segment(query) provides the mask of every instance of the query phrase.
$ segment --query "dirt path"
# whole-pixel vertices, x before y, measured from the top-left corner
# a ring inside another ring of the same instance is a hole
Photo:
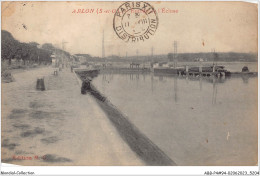
[[[128,146],[121,138],[114,127],[90,95],[80,95],[80,86],[75,76],[69,69],[61,71],[58,76],[53,76],[53,68],[48,67],[14,74],[15,82],[2,84],[2,162],[23,165],[145,165]],[[37,77],[44,77],[47,91],[35,91],[36,81]]]

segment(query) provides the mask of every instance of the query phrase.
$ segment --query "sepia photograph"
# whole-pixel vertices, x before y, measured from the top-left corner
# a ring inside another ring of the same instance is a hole
[[[62,1],[58,2],[46,1],[1,1],[1,163],[23,166],[258,166],[258,3],[239,1],[126,1],[94,1],[80,2]]]

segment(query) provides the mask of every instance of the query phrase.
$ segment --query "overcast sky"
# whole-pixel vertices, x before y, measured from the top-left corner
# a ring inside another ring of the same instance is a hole
[[[166,54],[173,51],[173,41],[178,41],[178,52],[210,52],[214,47],[217,52],[257,52],[257,6],[254,4],[242,2],[149,2],[156,10],[164,8],[172,10],[178,10],[178,13],[164,13],[158,12],[159,24],[154,36],[143,42],[133,43],[126,43],[117,36],[113,29],[113,21],[114,13],[107,13],[97,14],[95,9],[111,10],[116,9],[124,2],[10,2],[2,2],[2,30],[6,30],[12,33],[15,38],[22,42],[29,42],[34,41],[41,44],[46,43],[51,43],[61,48],[62,41],[66,41],[65,49],[73,54],[80,53],[90,54],[93,56],[102,56],[102,32],[104,29],[105,41],[105,56],[112,55],[112,54],[125,56],[126,52],[130,55],[136,55],[137,49],[140,55],[150,55],[152,46],[154,49],[154,54]],[[96,13],[71,13],[79,9],[94,9]]]

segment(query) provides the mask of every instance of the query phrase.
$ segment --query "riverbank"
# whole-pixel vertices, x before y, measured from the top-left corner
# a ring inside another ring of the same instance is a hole
[[[100,108],[92,97],[88,95],[81,95],[80,90],[80,85],[75,76],[69,69],[65,69],[59,72],[58,76],[53,75],[54,68],[49,67],[25,71],[17,74],[14,73],[15,82],[9,83],[2,83],[2,162],[7,163],[21,165],[31,165],[35,166],[40,165],[80,165],[84,166],[89,165],[146,165],[138,157],[121,138],[117,131]],[[45,81],[46,91],[35,91],[36,79],[43,77]]]
[[[101,108],[106,114],[109,119],[113,124],[122,138],[129,146],[147,165],[160,166],[171,166],[177,164],[173,161],[158,147],[138,129],[135,125],[130,122],[129,118],[125,115],[115,106],[103,95],[91,84],[91,91],[87,90],[93,97],[96,97],[96,101]],[[84,76],[81,72],[77,72],[79,79],[83,80],[87,77],[91,77],[94,71],[90,70],[88,71],[84,71]]]
[[[129,118],[124,114],[115,106],[103,95],[97,90],[93,84],[85,90],[94,97],[97,103],[100,107],[105,113],[107,117],[113,124],[122,138],[128,145],[147,165],[152,166],[150,165],[157,166],[172,166],[177,164],[170,159],[167,155],[139,130],[135,125],[130,122]],[[77,76],[80,83],[87,78],[91,78],[96,77],[99,71],[97,70],[77,70],[75,72]]]

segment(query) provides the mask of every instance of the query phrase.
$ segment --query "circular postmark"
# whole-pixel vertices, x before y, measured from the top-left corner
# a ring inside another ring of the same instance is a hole
[[[158,23],[159,23],[157,14],[153,7],[148,3],[146,2],[139,2],[135,1],[133,2],[126,2],[119,7],[116,11],[113,21],[113,26],[114,30],[118,36],[120,38],[126,42],[133,42],[144,41],[148,39],[155,34],[156,30],[158,27]]]

